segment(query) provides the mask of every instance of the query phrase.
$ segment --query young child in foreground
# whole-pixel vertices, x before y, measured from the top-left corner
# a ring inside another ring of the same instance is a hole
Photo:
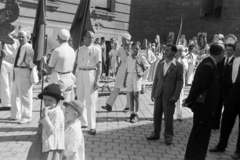
[[[42,93],[38,95],[39,98],[43,100],[45,108],[43,109],[42,116],[40,122],[43,126],[42,131],[42,152],[40,158],[42,160],[61,160],[62,158],[64,147],[64,114],[61,108],[61,104],[60,101],[65,99],[64,98],[61,94],[61,92],[60,87],[56,84],[51,84],[44,88],[44,89]]]
[[[84,106],[80,101],[75,100],[68,102],[64,102],[63,104],[65,107],[65,147],[64,156],[63,160],[85,160],[85,149],[84,140],[81,128],[81,124],[80,119],[79,119],[82,114],[84,109]]]

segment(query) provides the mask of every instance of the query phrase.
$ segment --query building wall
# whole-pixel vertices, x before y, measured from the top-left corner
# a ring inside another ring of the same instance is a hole
[[[177,36],[181,20],[183,17],[183,25],[182,34],[186,35],[187,40],[195,36],[200,32],[207,32],[208,42],[212,41],[214,34],[222,33],[223,35],[230,34],[235,34],[239,39],[240,27],[240,9],[240,0],[223,0],[223,5],[222,14],[221,18],[213,17],[200,17],[200,12],[202,0],[133,0],[131,5],[130,22],[129,30],[134,40],[142,41],[145,38],[152,42],[153,42],[157,34],[159,34],[161,38],[161,42],[166,42],[167,37],[170,31],[175,33],[175,41]]]
[[[111,11],[107,11],[95,8],[96,5],[100,3],[105,3],[109,0],[91,0],[90,14],[92,25],[97,37],[104,37],[108,40],[113,37],[117,38],[119,40],[123,32],[127,32],[129,27],[129,19],[131,0],[111,0]],[[49,52],[58,45],[56,40],[58,31],[63,28],[70,29],[72,22],[79,4],[81,0],[47,0],[47,14],[46,12],[47,20],[47,25],[46,32],[48,36],[48,44]],[[16,28],[17,31],[22,27],[29,29],[32,33],[38,0],[17,0],[20,5],[20,15],[18,19],[13,24]],[[5,7],[6,0],[2,0],[4,1],[0,1],[0,9]]]

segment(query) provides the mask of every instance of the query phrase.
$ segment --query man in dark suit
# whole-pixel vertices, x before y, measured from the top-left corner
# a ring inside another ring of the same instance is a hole
[[[234,59],[233,54],[235,50],[235,45],[231,44],[226,44],[225,46],[226,52],[226,56],[221,62],[217,64],[217,68],[220,81],[220,92],[221,90],[219,104],[217,108],[212,129],[219,129],[220,127],[220,123],[222,112],[223,104],[225,109],[227,103],[228,97],[232,88],[233,85],[232,80],[232,71],[233,63]]]
[[[221,62],[223,58],[224,54],[224,47],[222,44],[214,43],[210,46],[210,56],[204,59],[199,65],[196,71],[194,79],[188,96],[183,105],[190,107],[194,114],[193,117],[193,127],[189,138],[185,155],[185,160],[205,160],[206,155],[211,133],[211,130],[215,112],[217,106],[219,95],[219,85],[217,73],[217,63]]]
[[[165,144],[170,145],[171,145],[173,137],[173,116],[175,108],[175,103],[179,98],[183,85],[183,65],[175,60],[175,55],[177,51],[177,49],[175,45],[169,44],[166,48],[165,56],[165,60],[159,63],[157,67],[156,73],[153,84],[152,89],[151,97],[154,102],[154,130],[150,136],[151,137],[147,137],[147,140],[156,140],[160,138],[161,127],[162,121],[162,116],[164,113],[165,123],[165,130],[164,134]]]
[[[224,109],[221,126],[219,143],[214,147],[209,150],[211,152],[224,152],[226,147],[227,147],[229,137],[234,126],[237,115],[240,116],[240,99],[239,101],[240,93],[240,67],[239,69],[240,63],[240,57],[239,57],[234,60],[232,72],[232,78],[233,86],[229,95],[226,106]],[[237,143],[236,150],[233,156],[234,159],[239,159],[240,157],[240,133],[239,131]]]

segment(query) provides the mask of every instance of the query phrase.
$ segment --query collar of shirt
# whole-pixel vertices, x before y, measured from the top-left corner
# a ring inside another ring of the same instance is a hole
[[[210,55],[209,57],[213,60],[214,64],[217,65],[217,63],[215,59]]]
[[[163,60],[162,63],[164,63],[168,65],[172,64],[171,63],[175,65],[176,67],[176,59],[174,57],[173,60],[171,62],[167,63],[165,58],[164,62]]]
[[[233,54],[231,57],[225,57],[225,64],[227,59],[228,58],[228,64],[230,62],[233,57]]]
[[[68,42],[64,42],[63,44],[62,42],[59,46],[59,47],[64,45],[68,45]]]

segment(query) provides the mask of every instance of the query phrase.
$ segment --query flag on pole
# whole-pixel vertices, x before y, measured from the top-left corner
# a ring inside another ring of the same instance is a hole
[[[41,61],[41,59],[45,52],[45,45],[46,27],[46,0],[39,0],[38,3],[38,5],[36,13],[34,26],[33,31],[33,36],[32,40],[33,44],[34,54],[33,63],[37,65],[38,67],[38,69],[40,69]]]
[[[177,38],[176,43],[177,46],[181,37],[182,31],[182,27],[183,19],[181,18],[180,28],[179,29]]]
[[[72,24],[70,31],[72,39],[73,47],[75,51],[81,44],[83,40],[84,32],[88,30],[94,31],[92,27],[91,21],[90,18],[90,0],[81,0],[80,2],[74,18]]]

